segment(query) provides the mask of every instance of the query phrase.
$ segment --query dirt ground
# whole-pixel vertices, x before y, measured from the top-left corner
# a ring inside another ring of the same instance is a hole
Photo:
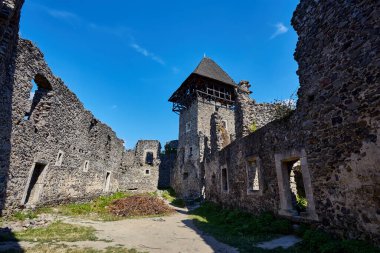
[[[142,251],[171,253],[200,252],[204,253],[213,252],[233,253],[238,251],[227,245],[220,243],[212,237],[207,235],[195,228],[194,224],[187,214],[185,210],[179,210],[176,214],[166,217],[152,218],[132,219],[110,222],[103,222],[89,221],[71,218],[64,219],[64,222],[75,224],[91,226],[97,230],[97,235],[99,239],[112,240],[112,242],[95,241],[67,243],[73,245],[97,248],[104,248],[110,246],[123,245],[128,248],[135,248]]]
[[[157,252],[174,253],[198,252],[207,253],[217,252],[220,253],[233,253],[239,251],[229,246],[219,242],[212,237],[205,234],[196,228],[188,214],[186,209],[177,209],[177,213],[169,216],[154,218],[129,219],[110,222],[95,221],[69,217],[59,217],[63,222],[68,223],[94,227],[97,230],[96,235],[99,240],[95,241],[65,242],[58,242],[68,245],[83,247],[89,247],[97,249],[103,249],[110,246],[123,246],[127,248],[134,248],[140,251],[145,251],[153,253]],[[19,242],[19,246],[26,248],[34,245],[28,242]],[[4,249],[5,244],[0,249]]]

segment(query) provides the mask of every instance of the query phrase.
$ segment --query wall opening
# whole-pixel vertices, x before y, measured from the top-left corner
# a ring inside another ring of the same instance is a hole
[[[186,180],[187,179],[189,175],[188,172],[184,172],[183,175],[183,180]]]
[[[190,131],[191,131],[191,122],[187,122],[185,128],[186,133]]]
[[[307,219],[318,220],[318,217],[315,210],[315,205],[309,169],[308,168],[305,149],[300,152],[293,151],[286,154],[275,154],[276,165],[276,169],[280,198],[280,207],[279,214],[287,216],[300,216]]]
[[[25,120],[29,120],[32,115],[33,112],[41,101],[48,93],[48,92],[52,90],[52,87],[50,83],[43,75],[39,74],[38,73],[32,81],[32,88],[30,92],[30,95],[29,100],[31,100],[31,107],[29,111],[30,112],[26,112],[24,118]]]
[[[211,178],[211,182],[214,186],[216,183],[216,177],[215,173],[213,173]]]
[[[57,166],[61,166],[62,164],[64,152],[60,150],[58,151],[60,152],[58,152],[55,165]]]
[[[227,169],[225,168],[223,168],[221,172],[221,179],[222,187],[222,191],[227,192],[228,190],[228,180]]]
[[[24,202],[25,205],[32,205],[37,203],[41,190],[43,186],[43,172],[46,167],[46,164],[40,163],[35,163],[34,168],[33,166],[32,171],[27,190]]]
[[[191,146],[189,149],[189,158],[193,156],[193,149]]]
[[[107,192],[109,191],[110,187],[111,172],[109,171],[107,171],[106,174],[105,180],[104,191]]]
[[[145,163],[151,165],[153,164],[154,156],[153,157],[153,152],[146,152],[145,159]]]
[[[83,172],[88,172],[89,168],[89,161],[87,160],[85,160],[83,164]]]
[[[306,195],[302,175],[301,168],[301,164],[299,159],[295,159],[297,160],[288,161],[284,161],[284,167],[286,168],[289,180],[289,188],[292,206],[293,209],[296,210],[298,215],[302,212],[306,212],[307,202]]]
[[[226,120],[222,120],[222,125],[224,129],[228,130],[228,124]]]
[[[247,165],[247,187],[248,193],[251,192],[259,191],[260,190],[259,171],[258,161],[255,159],[253,160],[248,160]]]
[[[148,169],[146,169],[145,172],[146,175],[149,175],[150,174],[150,170]]]

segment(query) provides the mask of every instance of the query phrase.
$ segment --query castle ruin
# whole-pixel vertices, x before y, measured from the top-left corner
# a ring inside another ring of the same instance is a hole
[[[379,17],[380,5],[374,1],[323,1],[301,0],[292,19],[292,24],[298,34],[299,38],[294,56],[299,65],[298,74],[300,82],[297,105],[294,111],[289,110],[279,118],[277,104],[258,104],[250,98],[250,83],[242,80],[238,85],[211,59],[205,58],[168,100],[173,102],[173,111],[179,113],[179,145],[177,162],[172,174],[172,185],[183,197],[192,199],[202,197],[226,207],[242,209],[256,214],[266,210],[295,221],[310,223],[343,237],[370,240],[380,244],[380,72],[379,68],[380,54]],[[303,200],[304,206],[298,204]]]
[[[19,38],[19,17],[24,0],[1,0],[0,8],[0,209],[4,215],[26,207],[88,199],[120,190],[142,192],[156,190],[158,185],[165,186],[170,183],[181,196],[188,199],[201,197],[228,207],[238,208],[254,213],[269,211],[295,221],[312,223],[321,228],[348,238],[365,239],[380,244],[380,70],[379,2],[371,0],[351,1],[332,1],[301,0],[291,22],[299,37],[294,56],[299,65],[298,74],[300,82],[296,109],[279,118],[277,104],[259,104],[250,98],[250,84],[246,80],[237,84],[211,59],[205,57],[169,99],[173,104],[173,111],[179,114],[179,140],[170,144],[170,150],[178,151],[162,158],[159,141],[139,141],[134,150],[125,150],[123,143],[109,127],[95,118],[59,78],[55,77],[45,62],[42,52],[30,41]],[[33,98],[29,98],[33,82],[38,86]],[[303,208],[298,203],[301,198],[307,203]]]

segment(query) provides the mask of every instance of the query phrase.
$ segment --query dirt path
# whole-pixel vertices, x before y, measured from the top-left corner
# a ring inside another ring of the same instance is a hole
[[[93,241],[66,243],[68,245],[76,245],[80,247],[91,247],[100,249],[110,246],[118,246],[122,245],[128,248],[135,248],[141,251],[173,253],[198,252],[206,253],[217,252],[233,253],[238,251],[227,245],[220,243],[212,237],[204,234],[203,232],[196,229],[192,221],[185,210],[179,210],[179,212],[168,217],[154,218],[130,219],[111,222],[101,222],[72,218],[64,218],[64,222],[75,224],[90,226],[94,227],[97,231],[97,235],[100,240],[108,240],[106,241]],[[113,242],[106,242],[111,240]]]

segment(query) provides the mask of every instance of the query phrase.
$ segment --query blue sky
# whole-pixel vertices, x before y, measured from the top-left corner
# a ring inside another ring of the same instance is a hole
[[[96,117],[113,128],[117,135],[125,141],[126,147],[133,148],[138,139],[159,139],[161,143],[178,138],[178,116],[171,111],[171,104],[167,101],[170,96],[194,69],[205,54],[214,60],[237,82],[241,80],[249,80],[252,85],[253,97],[259,102],[268,102],[278,99],[287,99],[298,88],[297,65],[293,58],[297,36],[290,24],[291,15],[299,1],[292,0],[194,1],[136,1],[114,0],[110,1],[88,0],[26,0],[22,13],[20,31],[22,37],[33,41],[42,50],[49,65],[55,75],[61,77],[67,85]]]

